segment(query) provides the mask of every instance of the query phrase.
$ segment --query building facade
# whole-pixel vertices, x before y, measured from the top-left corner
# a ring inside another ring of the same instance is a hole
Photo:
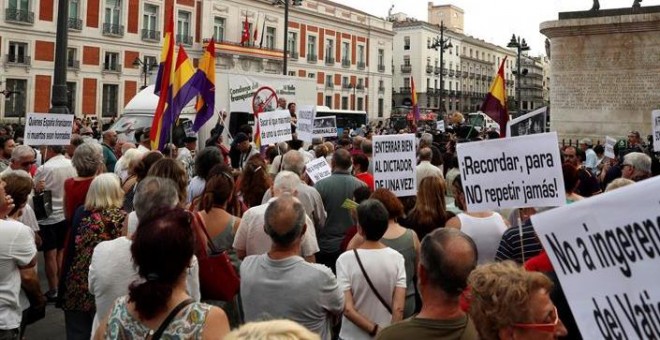
[[[195,63],[201,55],[206,41],[212,37],[217,40],[218,72],[226,69],[249,72],[284,73],[284,9],[268,0],[69,0],[69,37],[67,59],[67,81],[70,111],[78,115],[90,115],[109,118],[120,114],[124,105],[144,86],[153,82],[160,56],[166,8],[174,6],[175,41],[184,47]],[[301,6],[291,6],[289,11],[288,56],[288,75],[317,79],[317,104],[337,109],[367,110],[372,118],[390,116],[392,71],[388,66],[391,59],[393,34],[391,23],[362,12],[324,0],[303,0]],[[54,64],[57,0],[0,0],[3,12],[0,16],[0,65],[3,69],[0,87],[14,92],[0,106],[0,118],[22,118],[26,112],[47,112],[50,107],[53,68]],[[250,42],[240,44],[245,20],[249,24]]]

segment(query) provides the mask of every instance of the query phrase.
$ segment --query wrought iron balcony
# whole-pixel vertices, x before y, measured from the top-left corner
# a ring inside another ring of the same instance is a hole
[[[360,70],[364,70],[366,67],[366,63],[364,62],[357,62],[357,68]]]
[[[378,67],[378,72],[385,72],[385,65],[381,64],[379,64]]]
[[[426,73],[430,74],[431,73],[433,72],[433,66],[431,65],[426,65]]]
[[[401,72],[404,73],[411,73],[412,69],[412,66],[408,64],[405,64],[401,65]]]
[[[326,56],[325,59],[325,64],[330,66],[334,66],[335,62],[335,59],[332,57],[330,57]]]
[[[178,35],[177,33],[176,38],[177,45],[178,44],[182,44],[190,46],[193,45],[193,38],[192,36],[184,35]]]
[[[325,88],[328,89],[334,89],[334,83],[330,82],[326,82],[325,84]]]
[[[347,58],[343,58],[342,61],[342,67],[347,68],[351,66],[351,60]]]
[[[112,36],[116,36],[120,37],[124,35],[124,26],[122,25],[108,23],[104,23],[103,26],[103,31],[102,31],[104,35]]]
[[[342,88],[343,90],[352,89],[352,85],[349,83],[342,83]]]
[[[442,68],[442,75],[445,76],[448,74],[448,69],[444,68]]]
[[[453,75],[455,74],[453,69],[451,69],[448,71],[448,75],[451,77],[455,76]]]
[[[295,60],[299,59],[299,53],[297,52],[289,52],[289,58],[293,60]]]
[[[15,23],[34,24],[34,12],[25,10],[9,8],[7,8],[5,12],[5,17],[6,21],[15,22]]]
[[[142,40],[149,41],[153,41],[155,42],[160,41],[161,34],[160,31],[153,30],[147,29],[142,29],[141,32],[141,36]]]
[[[68,18],[68,28],[72,30],[82,31],[82,19],[76,18]]]
[[[471,72],[470,71],[469,77],[470,79],[474,79],[475,77],[475,73]]]
[[[357,84],[356,87],[357,90],[361,91],[365,90],[365,86],[362,84]]]
[[[113,72],[117,73],[121,72],[122,68],[120,64],[118,62],[116,63],[104,63],[103,67],[103,71],[106,72]]]
[[[441,71],[441,68],[439,66],[435,66],[434,69],[434,73],[435,75],[439,75]]]
[[[467,78],[469,74],[467,71],[463,71],[463,78]]]
[[[80,69],[80,61],[78,60],[71,59],[67,59],[67,68],[70,69],[76,70]]]
[[[307,62],[310,63],[317,63],[318,59],[317,55],[309,53],[307,55]]]
[[[405,94],[410,94],[411,92],[411,88],[409,87],[401,87],[400,89],[400,93]]]
[[[385,87],[383,86],[379,87],[378,88],[378,92],[380,93],[384,93],[385,91]]]
[[[11,54],[7,54],[5,60],[6,65],[27,66],[31,65],[31,60],[30,56],[22,55]]]

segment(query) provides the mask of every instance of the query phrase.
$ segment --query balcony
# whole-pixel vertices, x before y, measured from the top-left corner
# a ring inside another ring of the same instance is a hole
[[[487,77],[486,75],[481,75],[481,80],[484,81],[488,78]]]
[[[365,86],[362,84],[357,84],[356,89],[359,91],[363,91],[365,90]]]
[[[455,73],[454,73],[455,71],[451,69],[450,69],[448,73],[449,76],[452,77],[453,77]]]
[[[341,86],[343,90],[351,89],[352,87],[350,83],[342,83],[342,85]]]
[[[364,70],[366,67],[366,63],[364,62],[359,62],[361,61],[357,62],[357,68],[360,70]]]
[[[455,97],[456,95],[456,91],[452,90],[449,91],[449,96],[451,97]]]
[[[102,33],[105,35],[110,36],[122,37],[124,34],[124,27],[125,26],[116,24],[104,23],[103,25],[103,29]]]
[[[342,67],[347,68],[349,68],[351,65],[351,60],[347,58],[343,58],[341,62],[342,66]]]
[[[67,68],[73,70],[79,70],[80,68],[80,62],[79,60],[69,59],[67,61]]]
[[[385,88],[384,86],[380,86],[379,88],[378,86],[378,91],[379,93],[383,93],[385,92]]]
[[[400,89],[400,93],[403,94],[411,94],[411,88],[409,87],[401,87]]]
[[[427,74],[431,74],[433,71],[433,66],[431,65],[426,65],[426,66],[425,70]]]
[[[456,91],[456,97],[461,97],[463,93],[460,91]]]
[[[145,41],[149,41],[156,42],[160,41],[161,34],[160,31],[153,30],[147,29],[142,29],[141,32],[141,39]]]
[[[67,25],[68,25],[68,29],[72,30],[81,31],[82,29],[82,19],[76,18],[68,18]]]
[[[444,68],[442,68],[442,75],[445,76],[448,74],[448,69]]]
[[[26,24],[34,24],[34,12],[19,9],[7,8],[5,12],[5,17],[6,21],[17,23]]]
[[[379,64],[377,68],[378,70],[378,72],[385,72],[385,65],[381,64]]]
[[[434,67],[434,72],[432,72],[436,75],[439,75],[441,71],[441,68],[437,66]]]
[[[300,59],[299,58],[299,53],[297,52],[289,52],[289,59],[296,60]]]
[[[177,34],[176,37],[176,43],[179,44],[183,44],[188,46],[192,46],[193,44],[193,37],[191,36],[185,35],[181,35]]]
[[[31,65],[31,60],[30,56],[11,54],[7,54],[5,60],[5,65],[8,66],[27,66]]]
[[[328,90],[334,89],[334,83],[330,82],[326,82],[325,85],[325,89],[330,89]]]
[[[103,72],[120,73],[122,69],[121,65],[117,62],[118,63],[104,63],[103,68]]]
[[[467,78],[469,74],[467,71],[463,71],[463,78]]]
[[[470,71],[469,77],[470,79],[474,79],[475,77],[475,73],[471,72]]]
[[[312,63],[316,64],[318,60],[318,56],[314,54],[308,53],[306,58],[308,63]]]
[[[488,76],[487,79],[488,82],[492,82],[493,78],[492,76]]]
[[[334,66],[335,62],[335,59],[332,57],[327,57],[326,55],[325,60],[325,64],[329,66]]]
[[[411,73],[412,69],[412,66],[408,64],[405,64],[401,65],[401,72],[404,73]]]

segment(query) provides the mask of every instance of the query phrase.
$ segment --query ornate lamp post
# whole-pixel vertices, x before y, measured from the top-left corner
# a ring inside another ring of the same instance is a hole
[[[284,37],[283,60],[283,75],[287,76],[288,62],[288,35],[289,13],[289,0],[275,0],[271,3],[276,6],[284,5]],[[292,6],[302,6],[302,0],[292,0]]]
[[[521,92],[520,81],[521,76],[527,75],[528,70],[526,69],[521,70],[521,54],[523,51],[527,51],[531,49],[526,43],[525,39],[520,40],[522,39],[518,36],[517,38],[514,33],[511,39],[507,46],[507,47],[512,48],[516,48],[517,52],[517,58],[516,62],[517,66],[517,70],[514,72],[516,80],[515,81],[516,91],[517,113],[518,117],[521,114],[522,110]]]
[[[450,38],[444,38],[444,32],[446,28],[441,20],[440,31],[440,36],[433,39],[432,43],[428,47],[436,50],[440,49],[440,99],[441,113],[444,113],[445,109],[443,98],[444,94],[444,62],[443,57],[445,50],[452,48],[454,47],[451,43]]]
[[[141,66],[142,67],[143,79],[143,86],[139,89],[142,90],[147,87],[147,82],[148,76],[152,68],[159,66],[156,64],[148,64],[148,60],[146,56],[142,59],[136,57],[132,64],[136,68]]]
[[[58,0],[57,24],[56,33],[55,55],[54,76],[53,74],[52,96],[50,113],[69,114],[70,112],[67,105],[68,100],[67,95],[66,75],[67,71],[67,60],[68,32],[68,16],[69,0]]]

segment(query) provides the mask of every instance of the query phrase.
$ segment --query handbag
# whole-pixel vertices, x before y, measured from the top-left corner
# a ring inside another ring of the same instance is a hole
[[[391,308],[382,297],[378,292],[367,274],[363,266],[360,258],[356,249],[352,249],[356,257],[359,266],[368,284],[372,291],[387,310],[390,314],[392,314],[392,310]]]
[[[178,313],[184,308],[194,302],[192,299],[187,299],[178,304],[168,315],[164,321],[161,324],[154,334],[152,335],[151,340],[159,340],[162,336],[167,328],[171,323]]]
[[[197,229],[201,229],[206,237],[206,242],[203,241],[203,237],[199,237],[200,247],[198,258],[199,266],[199,271],[200,291],[203,299],[230,301],[235,297],[239,290],[240,286],[240,280],[231,262],[226,250],[218,250],[213,243],[199,214],[200,213],[194,213],[194,223]],[[210,252],[205,249],[207,244]]]
[[[35,216],[38,221],[43,220],[49,217],[52,213],[52,194],[50,190],[44,190],[38,193],[33,196],[33,201],[34,209]]]

